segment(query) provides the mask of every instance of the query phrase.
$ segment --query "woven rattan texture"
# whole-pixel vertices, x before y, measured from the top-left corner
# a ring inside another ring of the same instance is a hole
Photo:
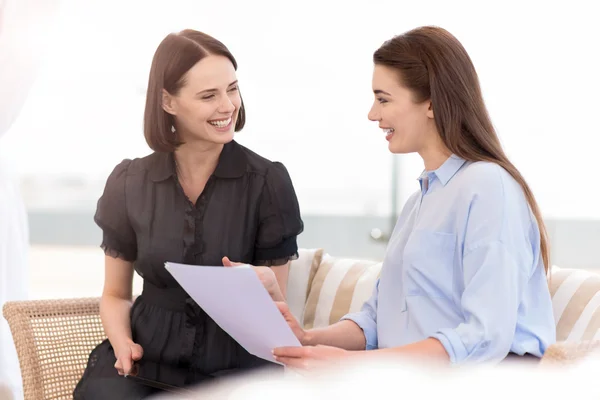
[[[99,317],[99,298],[84,298],[80,299],[6,302],[3,308],[3,314],[9,324],[19,359],[25,400],[47,400],[72,399],[72,393],[85,368],[91,350],[106,337]]]

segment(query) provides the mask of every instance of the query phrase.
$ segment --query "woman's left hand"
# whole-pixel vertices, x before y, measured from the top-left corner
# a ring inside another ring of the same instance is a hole
[[[323,367],[350,356],[350,352],[340,348],[328,346],[318,345],[316,346],[288,347],[282,347],[274,349],[273,353],[277,361],[282,363],[289,367],[299,369],[308,370]]]
[[[283,301],[284,299],[278,284],[275,274],[271,268],[263,266],[251,266],[257,275],[259,279],[274,301]],[[234,266],[245,265],[243,263],[235,262],[230,261],[228,257],[223,257],[222,262],[225,267],[230,267]]]

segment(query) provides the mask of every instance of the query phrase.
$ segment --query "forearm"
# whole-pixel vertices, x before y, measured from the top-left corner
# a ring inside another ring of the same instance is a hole
[[[390,348],[373,350],[372,355],[394,355],[406,358],[415,358],[419,360],[424,360],[444,362],[446,363],[450,361],[449,356],[441,342],[433,338],[428,338],[428,339],[402,346]]]
[[[132,337],[130,317],[130,310],[132,305],[132,301],[111,295],[103,294],[100,303],[100,315],[104,329],[112,346],[115,347],[120,343],[127,341],[132,341]]]
[[[279,302],[287,302],[287,283],[289,275],[289,269],[291,262],[288,261],[286,264],[279,266],[275,266],[271,267],[276,279],[277,287],[271,295],[274,301]]]
[[[362,329],[354,322],[350,320],[343,320],[327,327],[315,329],[307,330],[301,344],[310,346],[323,345],[338,347],[348,350],[365,350],[366,346],[366,340]]]

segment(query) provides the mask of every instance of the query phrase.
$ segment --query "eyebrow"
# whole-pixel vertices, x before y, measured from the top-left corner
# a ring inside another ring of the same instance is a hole
[[[376,94],[378,95],[381,94],[391,96],[391,94],[386,92],[382,90],[377,89],[373,91],[375,95]]]
[[[214,88],[212,89],[208,89],[198,92],[196,95],[211,93],[216,92],[219,90]],[[228,87],[230,87],[238,83],[238,80],[236,80],[228,85]]]

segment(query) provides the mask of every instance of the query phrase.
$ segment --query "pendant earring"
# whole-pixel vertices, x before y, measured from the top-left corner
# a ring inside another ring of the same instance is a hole
[[[174,126],[172,124],[171,129],[171,131],[172,133],[176,133],[176,130]]]

